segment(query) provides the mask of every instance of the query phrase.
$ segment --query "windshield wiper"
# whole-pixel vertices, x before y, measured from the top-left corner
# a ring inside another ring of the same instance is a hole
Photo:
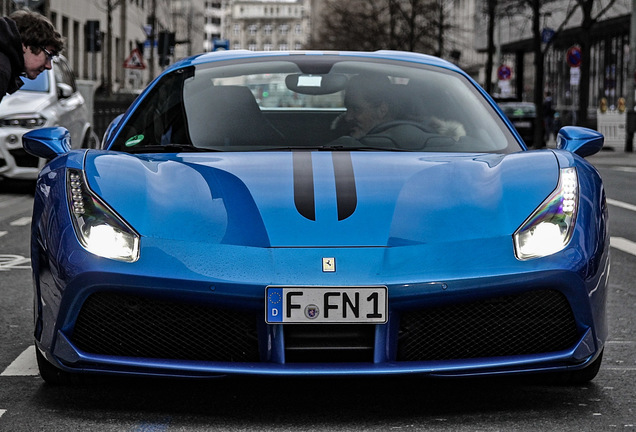
[[[297,150],[312,151],[395,151],[399,152],[408,151],[412,151],[407,149],[402,149],[394,147],[373,146],[359,145],[353,146],[335,145],[304,146],[300,145],[298,146],[268,147],[256,148],[250,149],[250,151],[293,151]]]
[[[166,144],[164,145],[147,145],[131,147],[127,147],[126,151],[130,153],[167,153],[190,152],[215,152],[219,150],[207,148],[196,147],[190,144]]]

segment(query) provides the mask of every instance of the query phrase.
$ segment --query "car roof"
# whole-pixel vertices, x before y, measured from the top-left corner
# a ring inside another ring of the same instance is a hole
[[[241,59],[273,57],[310,56],[336,56],[366,58],[371,59],[404,61],[430,65],[455,71],[464,74],[462,70],[454,64],[440,58],[424,54],[410,52],[383,50],[373,52],[353,51],[260,51],[238,50],[227,50],[223,51],[208,52],[189,57],[175,63],[167,69],[170,69],[218,61],[235,60]]]

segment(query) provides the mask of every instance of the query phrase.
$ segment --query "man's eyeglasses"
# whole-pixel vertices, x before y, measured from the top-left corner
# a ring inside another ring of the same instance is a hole
[[[45,54],[47,59],[51,61],[55,58],[56,58],[58,54],[55,52],[51,52],[46,49],[47,48],[42,47],[41,48]]]

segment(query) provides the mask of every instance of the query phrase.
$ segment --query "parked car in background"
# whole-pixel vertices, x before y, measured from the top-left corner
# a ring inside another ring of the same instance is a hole
[[[559,133],[558,148],[528,151],[494,101],[464,71],[439,58],[407,52],[256,52],[233,50],[191,57],[168,67],[108,129],[102,149],[71,150],[63,127],[32,130],[23,138],[25,150],[49,160],[35,186],[31,247],[34,288],[34,332],[37,360],[42,378],[50,383],[67,383],[84,374],[208,377],[229,374],[288,376],[420,374],[453,377],[548,372],[575,384],[593,379],[599,369],[607,333],[605,301],[609,266],[608,214],[602,179],[585,157],[600,151],[604,136],[587,128],[565,127]]]
[[[52,61],[52,69],[42,73],[34,80],[23,78],[24,86],[14,94],[5,96],[0,105],[0,177],[22,180],[35,180],[40,170],[44,164],[44,160],[26,153],[22,146],[22,135],[30,130],[51,126],[61,126],[67,129],[70,133],[75,148],[84,147],[97,148],[99,140],[92,130],[91,117],[83,97],[78,90],[73,73],[64,57],[59,56]]]
[[[528,102],[509,101],[503,102],[504,101],[498,103],[498,105],[512,123],[528,147],[532,147],[534,144],[534,127],[536,115],[536,107],[534,103]]]

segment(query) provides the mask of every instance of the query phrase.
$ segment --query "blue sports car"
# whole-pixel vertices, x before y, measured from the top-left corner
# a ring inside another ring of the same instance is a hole
[[[71,150],[68,133],[60,127],[30,131],[22,141],[27,152],[49,160],[36,181],[31,247],[34,282],[35,338],[38,366],[46,383],[67,383],[84,374],[205,377],[233,374],[286,375],[345,375],[420,374],[432,376],[477,376],[544,372],[573,384],[593,380],[599,369],[608,329],[605,309],[609,261],[608,215],[603,184],[595,168],[582,158],[602,149],[603,135],[588,129],[567,126],[559,132],[557,149],[528,151],[512,125],[488,95],[470,77],[455,66],[435,57],[405,52],[267,52],[227,51],[199,55],[176,63],[163,72],[107,130],[101,149]]]

